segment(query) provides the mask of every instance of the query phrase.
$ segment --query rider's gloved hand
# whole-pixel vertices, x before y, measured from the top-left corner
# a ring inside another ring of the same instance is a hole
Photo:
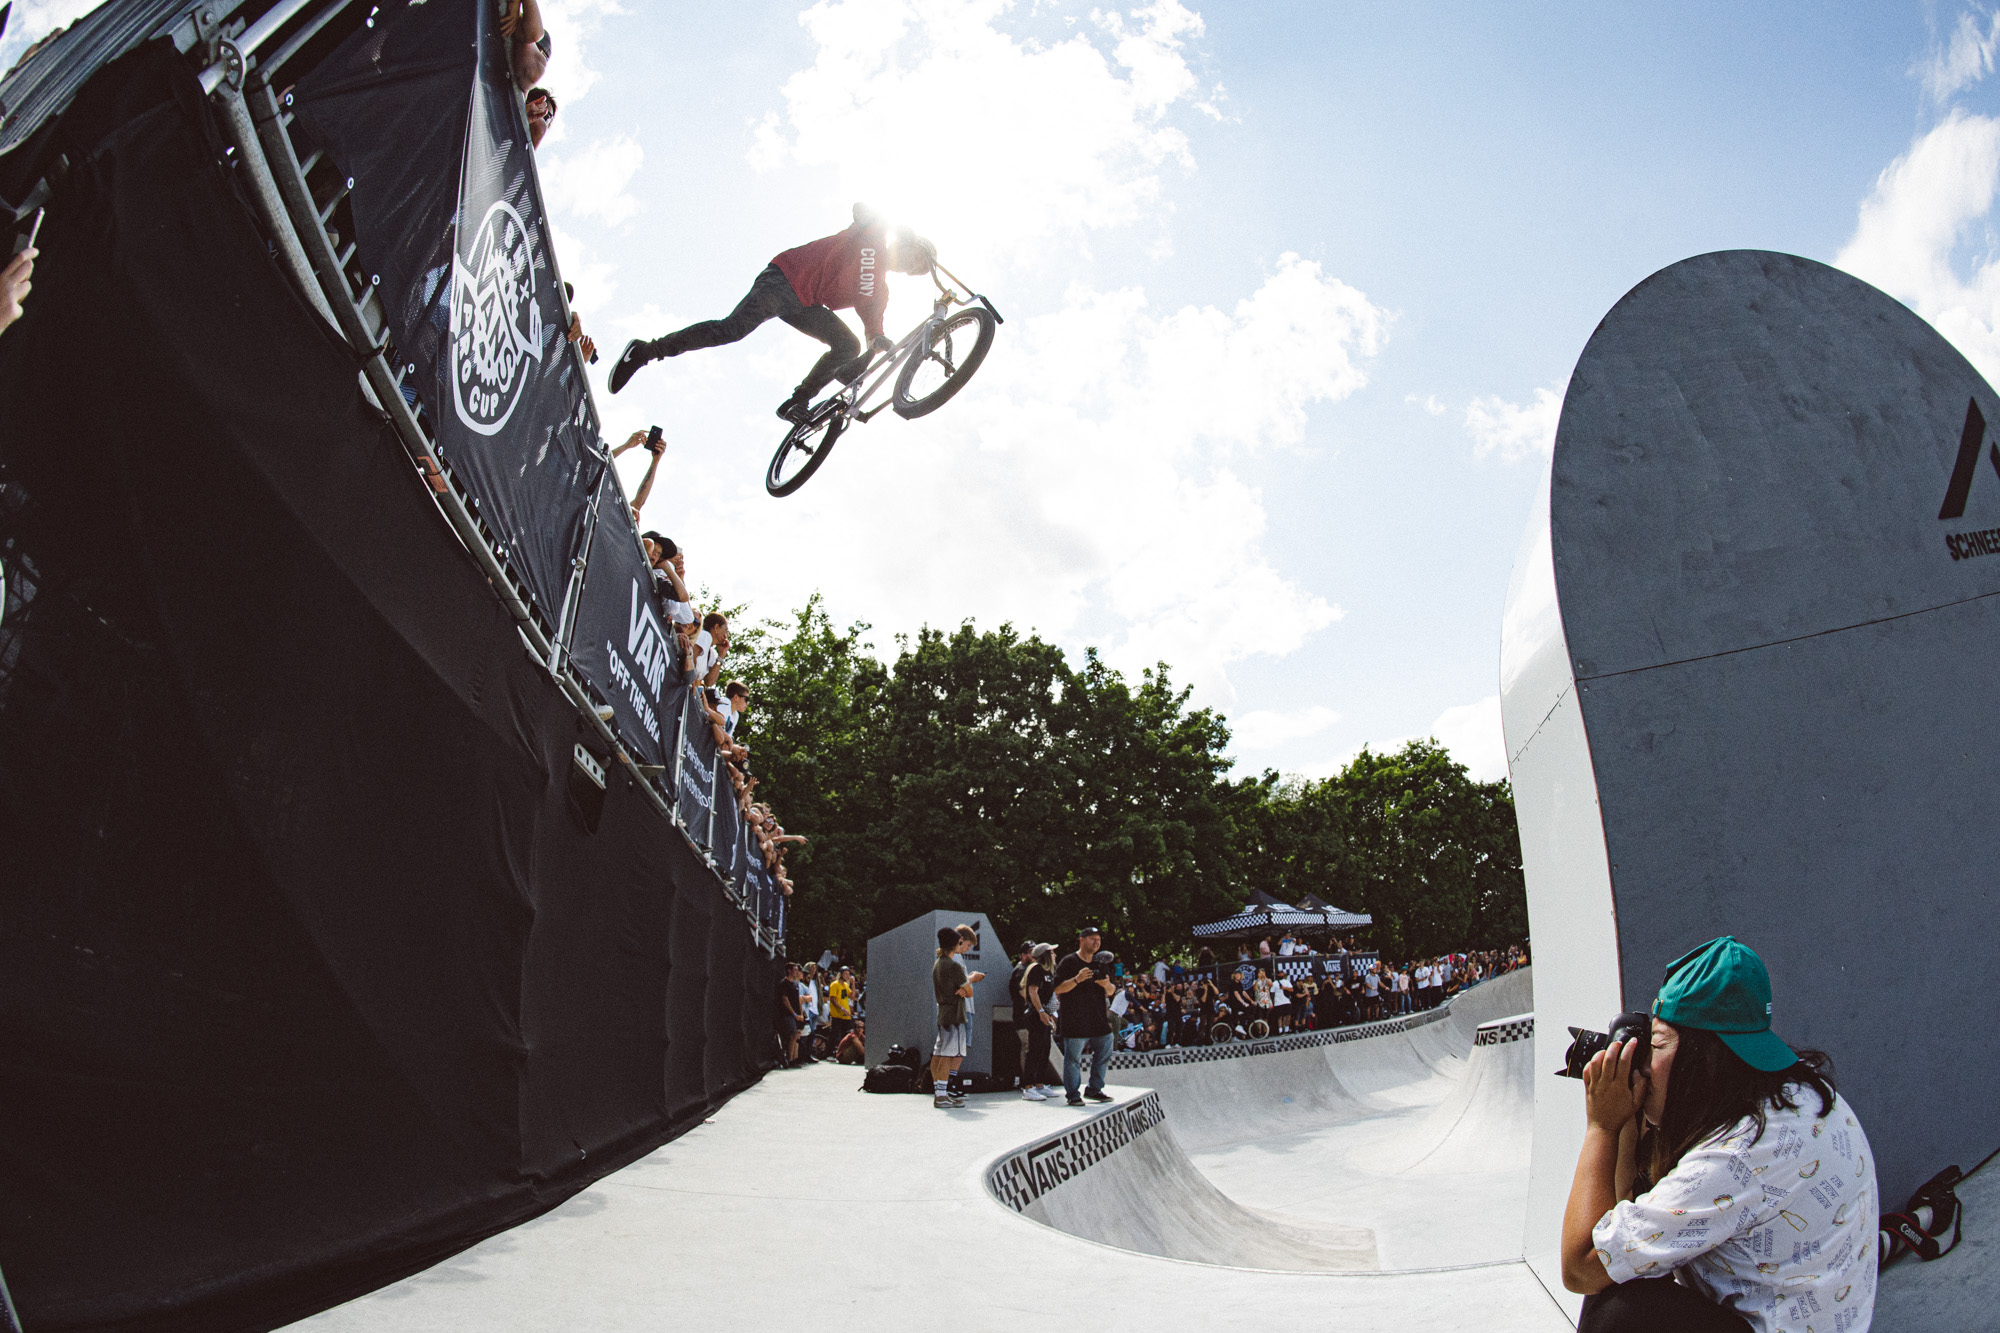
[[[888,353],[894,349],[894,343],[884,335],[879,334],[870,339],[869,350],[876,353]]]

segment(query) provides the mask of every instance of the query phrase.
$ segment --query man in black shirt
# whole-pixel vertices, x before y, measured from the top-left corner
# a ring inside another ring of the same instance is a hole
[[[1064,1083],[1068,1105],[1082,1105],[1084,1096],[1099,1103],[1113,1100],[1103,1088],[1112,1041],[1108,1003],[1115,984],[1109,975],[1100,976],[1090,965],[1101,944],[1101,932],[1094,925],[1081,928],[1077,951],[1063,959],[1056,970],[1054,992],[1060,1002],[1058,1021],[1064,1056]],[[1081,1061],[1086,1048],[1092,1057],[1088,1087],[1079,1095],[1082,1072]]]
[[[778,1007],[775,1016],[777,1035],[785,1047],[785,1066],[789,1067],[797,1063],[798,1055],[798,1035],[803,1016],[798,986],[802,974],[799,964],[791,963],[780,977],[777,986]]]

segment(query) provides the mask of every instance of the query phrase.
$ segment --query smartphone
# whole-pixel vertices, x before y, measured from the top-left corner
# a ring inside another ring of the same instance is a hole
[[[37,210],[30,228],[25,236],[17,239],[13,249],[12,254],[17,256],[26,250],[35,246],[38,235],[46,210],[42,208]]]
[[[650,451],[656,451],[660,448],[662,439],[662,427],[653,424],[647,435],[645,447]]]

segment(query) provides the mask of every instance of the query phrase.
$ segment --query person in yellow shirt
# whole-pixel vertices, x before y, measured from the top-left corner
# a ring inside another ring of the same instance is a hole
[[[841,1042],[854,1025],[853,1010],[855,995],[854,975],[851,968],[842,965],[828,989],[828,1000],[831,1017],[828,1045],[830,1050],[837,1051]]]

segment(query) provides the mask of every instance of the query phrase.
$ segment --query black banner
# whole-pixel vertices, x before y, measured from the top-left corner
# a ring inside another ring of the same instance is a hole
[[[686,702],[686,721],[677,765],[678,777],[675,799],[678,820],[697,845],[707,849],[710,845],[710,816],[713,794],[720,777],[716,770],[719,758],[710,722],[691,690]]]
[[[348,180],[358,259],[376,283],[400,361],[405,364],[440,453],[474,497],[475,507],[553,627],[560,615],[583,534],[587,492],[599,469],[598,427],[578,356],[566,341],[560,274],[549,241],[531,145],[492,5],[470,0],[430,0],[422,5],[387,7],[297,85],[292,94],[301,139],[321,146]]]
[[[674,740],[684,698],[676,639],[652,597],[652,578],[617,480],[607,469],[600,481],[599,517],[592,536],[584,584],[579,597],[570,651],[571,669],[614,709],[616,729],[642,763],[671,766]]]

